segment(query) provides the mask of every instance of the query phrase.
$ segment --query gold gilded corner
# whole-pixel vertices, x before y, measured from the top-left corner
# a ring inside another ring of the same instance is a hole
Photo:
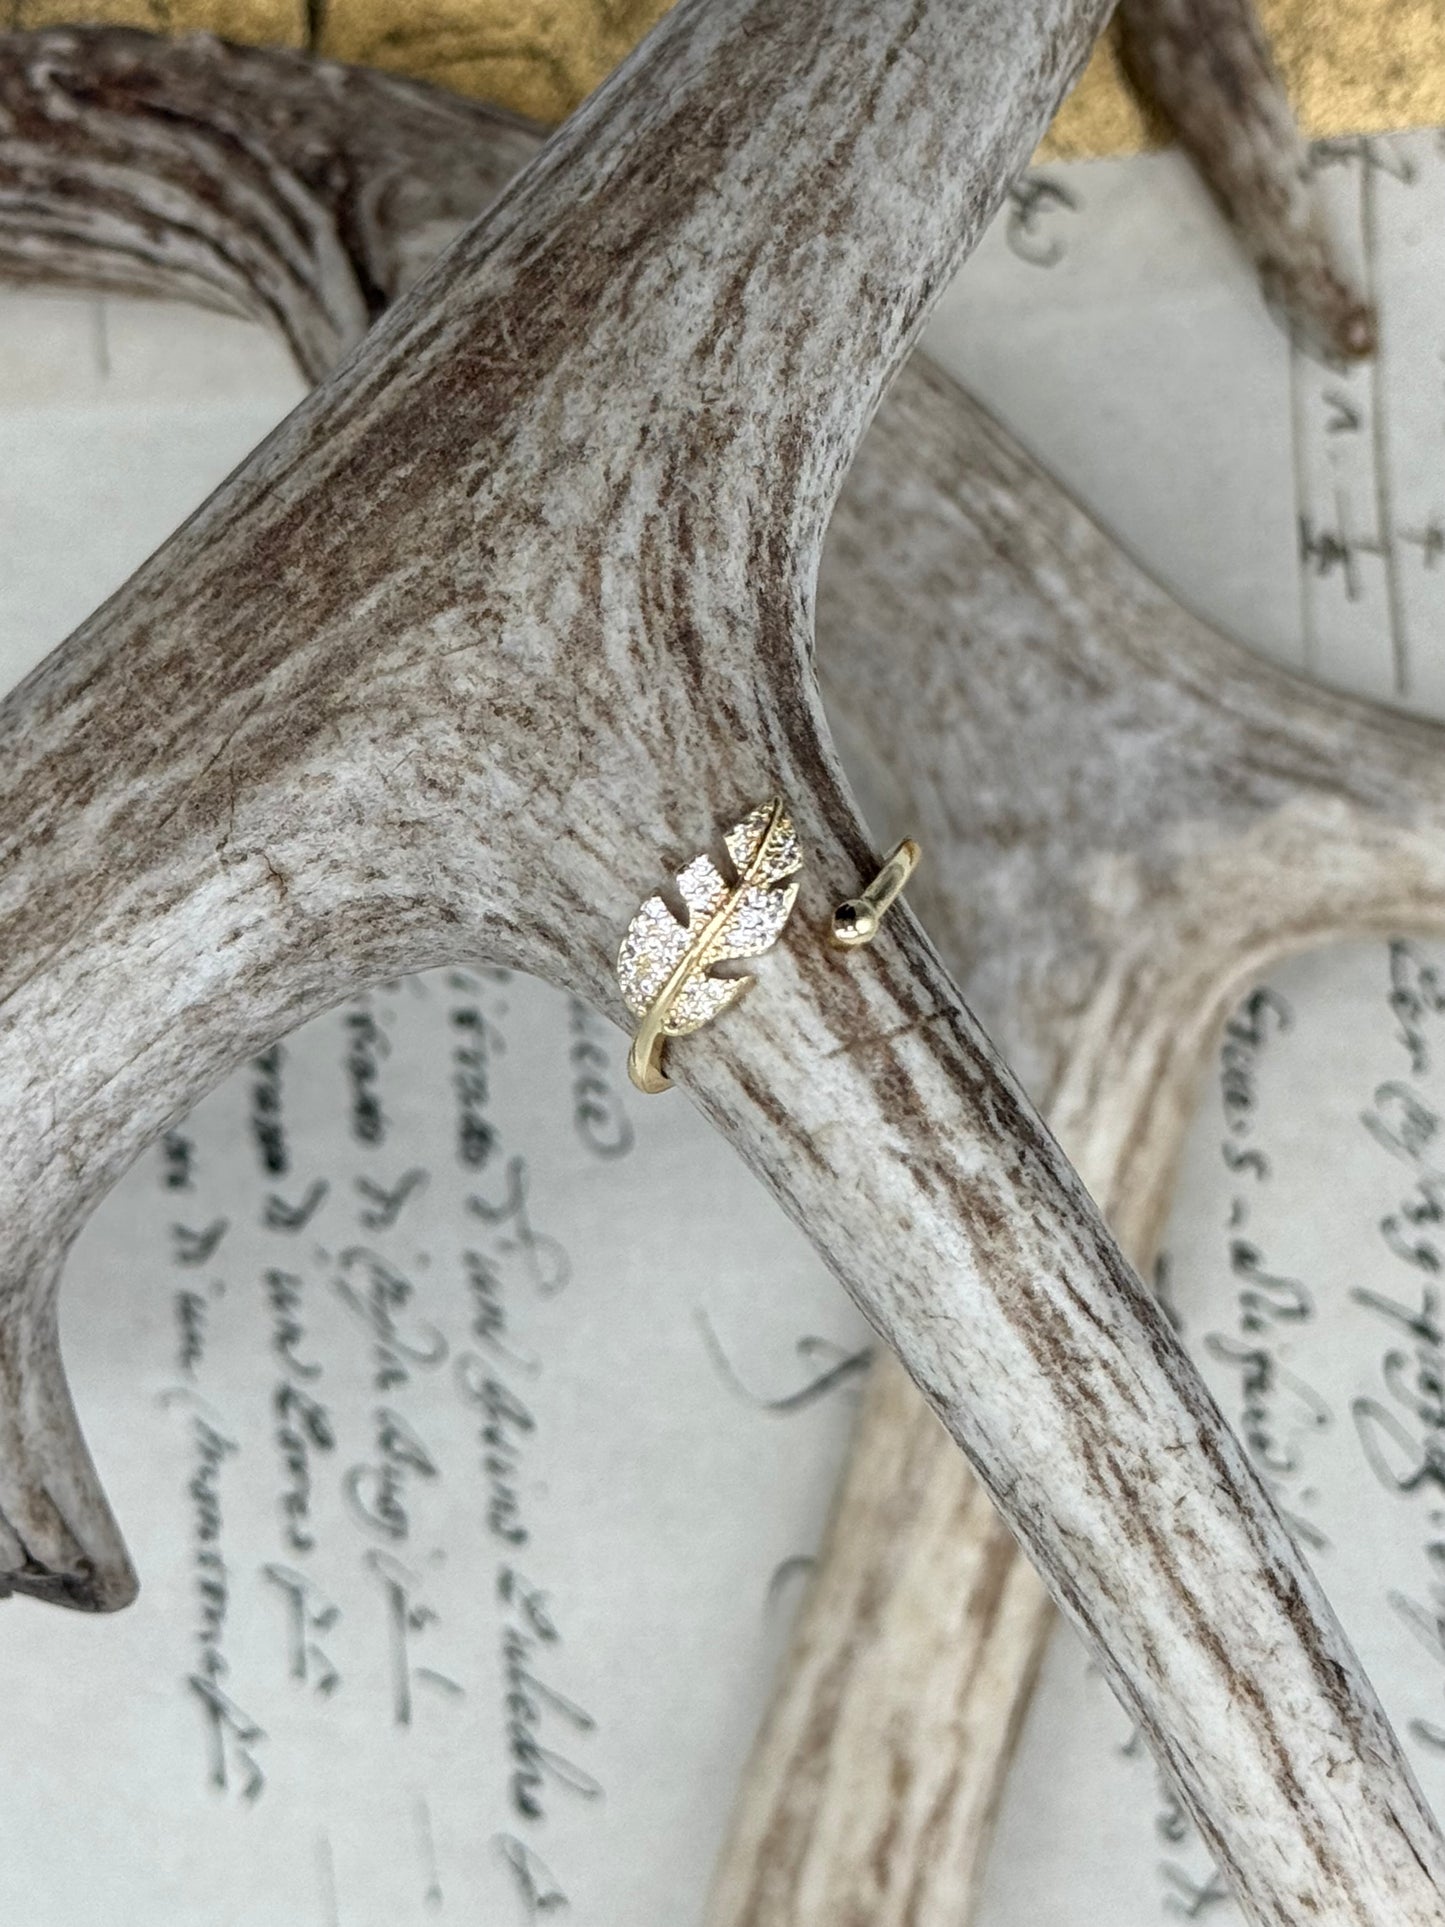
[[[324,11],[319,49],[334,58],[405,73],[471,96],[493,100],[531,118],[550,123],[561,120],[604,79],[669,8],[664,0],[487,0],[333,0]]]
[[[175,36],[194,31],[207,31],[241,43],[302,47],[306,41],[305,0],[67,0],[8,0],[0,0],[0,21],[12,29],[29,30],[58,25],[85,24],[138,27]]]
[[[1445,124],[1445,0],[1259,0],[1259,11],[1303,130],[1312,138],[1343,136]],[[1041,159],[1061,160],[1133,152],[1154,144],[1153,127],[1122,77],[1112,33],[1101,41],[1075,89],[1063,104],[1038,152]]]
[[[335,58],[406,73],[550,123],[561,119],[598,85],[667,10],[668,0],[310,0],[317,49]],[[1445,0],[1260,0],[1261,12],[1306,134],[1319,138],[1445,124]],[[0,0],[0,20],[20,29],[85,20],[177,33],[203,28],[242,42],[299,46],[309,43],[307,0]],[[1062,159],[1132,152],[1151,144],[1151,127],[1122,78],[1111,38],[1105,37],[1039,149],[1041,158]]]

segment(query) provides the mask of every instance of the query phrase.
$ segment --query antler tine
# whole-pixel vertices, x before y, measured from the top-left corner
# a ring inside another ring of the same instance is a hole
[[[1279,958],[1317,942],[1404,929],[1445,935],[1445,729],[1322,689],[1245,652],[1172,603],[948,377],[916,358],[895,384],[837,505],[819,591],[820,666],[830,717],[889,814],[918,828],[931,853],[910,894],[993,1036],[1025,1079],[1134,1264],[1152,1266],[1197,1088],[1224,1016],[1245,984]],[[817,1927],[865,1904],[876,1923],[969,1919],[1003,1775],[1052,1618],[1041,1583],[896,1365],[883,1359],[875,1371],[818,1569],[745,1783],[713,1895],[709,1927]],[[857,1768],[872,1747],[878,1771]]]
[[[1347,361],[1371,354],[1375,344],[1375,318],[1367,302],[1339,264],[1312,187],[1309,159],[1252,0],[1119,0],[1118,25],[1123,63],[1140,93],[1160,111],[1189,153],[1254,262],[1266,291],[1314,347],[1328,357]]]
[[[0,276],[6,280],[178,298],[261,322],[280,333],[307,379],[319,382],[457,233],[496,197],[538,149],[541,132],[500,111],[399,78],[279,50],[238,47],[204,33],[170,42],[131,28],[66,27],[0,37]]]

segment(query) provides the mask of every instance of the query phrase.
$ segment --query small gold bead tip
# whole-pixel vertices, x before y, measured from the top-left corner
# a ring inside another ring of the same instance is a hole
[[[833,914],[831,936],[837,946],[849,949],[862,947],[872,941],[880,928],[883,916],[905,886],[922,855],[919,843],[906,838],[890,854],[874,880],[860,895],[839,905]]]

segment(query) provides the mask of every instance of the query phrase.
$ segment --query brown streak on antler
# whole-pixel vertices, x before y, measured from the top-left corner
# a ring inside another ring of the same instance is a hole
[[[1376,317],[1338,264],[1312,184],[1310,161],[1251,0],[1120,0],[1118,18],[1121,58],[1131,81],[1181,140],[1253,260],[1266,293],[1299,328],[1304,339],[1327,357],[1349,361],[1374,352]]]

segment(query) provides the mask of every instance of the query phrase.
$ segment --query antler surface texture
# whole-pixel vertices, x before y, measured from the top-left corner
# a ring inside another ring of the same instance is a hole
[[[797,1216],[959,1438],[1185,1790],[1212,1847],[1261,1921],[1438,1921],[1440,1845],[1348,1648],[1218,1413],[910,918],[846,967],[814,934],[868,867],[865,840],[830,751],[809,669],[813,574],[839,474],[937,286],[995,203],[1096,29],[1099,8],[1052,3],[1002,11],[975,6],[834,7],[827,37],[769,5],[684,6],[424,282],[159,555],[12,698],[2,714],[7,1382],[13,1395],[3,1462],[13,1584],[99,1606],[124,1598],[130,1576],[78,1442],[54,1352],[52,1291],[64,1247],[85,1211],[161,1124],[249,1051],[366,980],[460,956],[492,956],[611,1003],[611,952],[636,899],[743,802],[784,786],[811,856],[796,920],[748,1008],[678,1052],[674,1072]],[[1409,816],[1403,838],[1424,863],[1428,831]],[[1263,769],[1245,800],[1279,799]]]

